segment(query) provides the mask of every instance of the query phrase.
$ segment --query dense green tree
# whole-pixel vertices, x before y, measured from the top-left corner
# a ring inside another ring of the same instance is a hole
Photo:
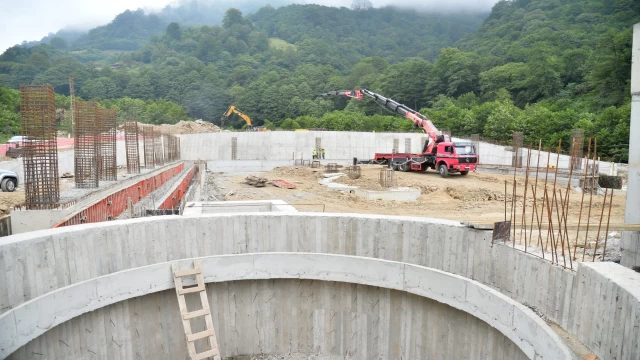
[[[179,41],[182,37],[182,30],[179,24],[172,22],[167,26],[166,35],[167,33],[167,38],[174,41]]]

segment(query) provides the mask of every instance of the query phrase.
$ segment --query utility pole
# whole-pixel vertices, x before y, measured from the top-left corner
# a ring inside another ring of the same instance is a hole
[[[71,74],[68,77],[69,82],[70,100],[70,106],[71,118],[70,116],[71,122],[71,127],[69,133],[69,134],[73,134],[74,124],[74,110],[75,106],[74,101],[75,101],[74,90],[74,78]]]

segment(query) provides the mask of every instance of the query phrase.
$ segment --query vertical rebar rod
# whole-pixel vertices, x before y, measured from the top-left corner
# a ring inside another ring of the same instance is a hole
[[[551,211],[551,207],[549,203],[549,199],[547,187],[545,187],[545,201],[547,205],[547,212],[549,231],[550,229],[551,234],[553,234],[553,220]],[[555,254],[555,259],[557,264],[557,254],[554,250],[555,246],[554,243],[554,239],[552,235],[547,237],[547,245],[551,240],[551,257],[552,265],[554,262],[554,252]]]
[[[558,209],[558,199],[556,196],[556,211],[558,214],[560,220],[558,225],[560,229],[559,234],[559,236],[561,244],[561,253],[563,257],[563,262],[565,269],[566,267],[566,258],[564,248],[564,237],[562,234],[562,224],[561,220],[564,216],[564,207],[562,207],[561,213]],[[562,189],[559,189],[560,196],[559,198],[562,205],[563,194],[562,196]]]
[[[566,191],[565,198],[563,205],[564,218],[564,238],[567,243],[568,251],[570,262],[570,268],[573,269],[572,264],[571,248],[570,243],[567,225],[569,214],[570,201],[571,185],[572,178],[575,165],[575,158],[577,151],[578,144],[582,143],[581,139],[577,139],[573,138],[572,141],[572,148],[570,170],[568,182]],[[566,206],[566,211],[564,210]]]
[[[590,188],[590,194],[587,223],[586,229],[584,246],[583,251],[583,255],[582,262],[585,258],[588,238],[588,234],[590,225],[590,217],[592,205],[593,193],[593,184],[595,177],[595,173],[597,154],[597,138],[594,139],[594,149],[592,165],[592,174]],[[585,185],[586,188],[586,182]]]
[[[593,256],[592,258],[592,262],[595,262],[596,254],[598,246],[601,229],[604,212],[605,207],[609,188],[605,188],[605,192],[602,205],[601,213],[599,221],[598,229],[596,239]],[[606,235],[605,233],[605,237],[606,239]]]
[[[505,180],[504,183],[505,187],[504,198],[504,228],[503,226],[504,232],[504,239],[506,242],[507,227],[506,229],[507,215],[507,180]]]
[[[613,197],[614,189],[611,189],[611,194],[610,199],[608,212],[607,223],[605,233],[605,241],[603,250],[602,259],[604,261],[606,253],[606,249],[607,245],[609,226],[610,222],[611,210],[613,199]]]
[[[530,241],[532,238],[533,223],[534,217],[534,212],[537,220],[538,218],[537,205],[537,198],[536,200],[537,192],[538,177],[540,161],[541,143],[541,138],[539,141],[539,145],[537,155],[537,162],[536,171],[535,186],[532,185],[533,203],[533,210],[531,214],[531,221],[529,237]],[[540,226],[540,221],[538,220],[538,226]]]
[[[511,207],[513,214],[512,218],[513,238],[513,247],[515,247],[516,228],[515,225],[517,217],[516,216],[516,205],[517,187],[517,183],[515,179],[515,174],[514,177],[513,187],[512,194],[512,207]]]
[[[523,228],[524,230],[525,254],[527,251],[527,243],[526,220],[526,212],[527,190],[530,164],[531,152],[531,145],[529,145],[527,155],[527,164],[526,169],[524,189],[523,198],[523,206],[521,222],[521,231],[520,235],[522,238]]]
[[[585,194],[586,182],[587,177],[589,160],[591,153],[590,154],[591,148],[592,139],[590,136],[588,146],[588,153],[586,159],[585,157],[584,178],[583,176],[582,192],[580,208],[578,223],[576,235],[576,239],[574,247],[574,251],[573,255],[574,259],[578,259],[576,257],[577,250],[577,246],[579,242],[579,236],[583,207]]]
[[[551,148],[550,146],[547,152],[548,154],[546,165],[544,187],[547,188],[548,180],[550,156],[551,152]],[[544,218],[545,202],[544,200],[540,211],[541,220],[542,218],[541,223]],[[543,254],[545,250],[546,250],[549,238],[549,233],[547,233],[547,240],[543,248],[542,247]],[[541,232],[540,231],[539,238],[540,242],[542,246],[542,243]]]
[[[553,190],[553,197],[551,200],[551,204],[553,204],[555,200],[556,196],[557,175],[558,173],[559,163],[561,148],[562,139],[560,139],[558,143],[556,163],[554,175]],[[554,232],[550,232],[554,240],[553,243],[557,245],[557,242],[555,241]],[[557,248],[553,250],[556,251],[556,261],[557,259]],[[551,212],[553,213],[553,208],[551,208]]]

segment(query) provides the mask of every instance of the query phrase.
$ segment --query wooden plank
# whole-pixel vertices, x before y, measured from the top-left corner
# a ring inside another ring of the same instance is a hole
[[[178,271],[174,273],[174,277],[182,277],[196,275],[201,273],[201,269],[199,268],[193,268],[195,269],[190,269]]]
[[[186,320],[194,318],[203,316],[208,315],[210,314],[210,310],[208,307],[200,310],[195,311],[184,314],[182,314],[184,320]]]
[[[187,341],[189,342],[193,342],[197,340],[201,339],[214,335],[214,331],[211,328],[204,331],[194,334],[187,335]]]
[[[205,290],[206,289],[202,286],[199,285],[194,287],[188,288],[183,288],[178,290],[178,294],[181,295],[198,292],[201,292]],[[175,278],[178,279],[180,278]]]
[[[212,349],[202,353],[197,354],[191,358],[193,359],[191,360],[199,360],[211,357],[214,357],[214,359],[217,355],[219,358],[219,354],[216,350]]]

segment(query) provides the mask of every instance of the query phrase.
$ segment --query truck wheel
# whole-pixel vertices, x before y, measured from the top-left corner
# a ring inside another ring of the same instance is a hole
[[[13,192],[15,189],[15,182],[13,179],[7,178],[8,179],[4,179],[0,185],[0,188],[5,192]]]
[[[460,173],[462,176],[466,176],[469,172],[470,171],[460,171]]]
[[[398,166],[398,170],[404,172],[409,172],[410,170],[410,164],[406,163],[402,164],[399,164]]]
[[[443,163],[438,166],[438,170],[440,174],[443,178],[448,176],[449,174],[448,168],[446,164]]]

